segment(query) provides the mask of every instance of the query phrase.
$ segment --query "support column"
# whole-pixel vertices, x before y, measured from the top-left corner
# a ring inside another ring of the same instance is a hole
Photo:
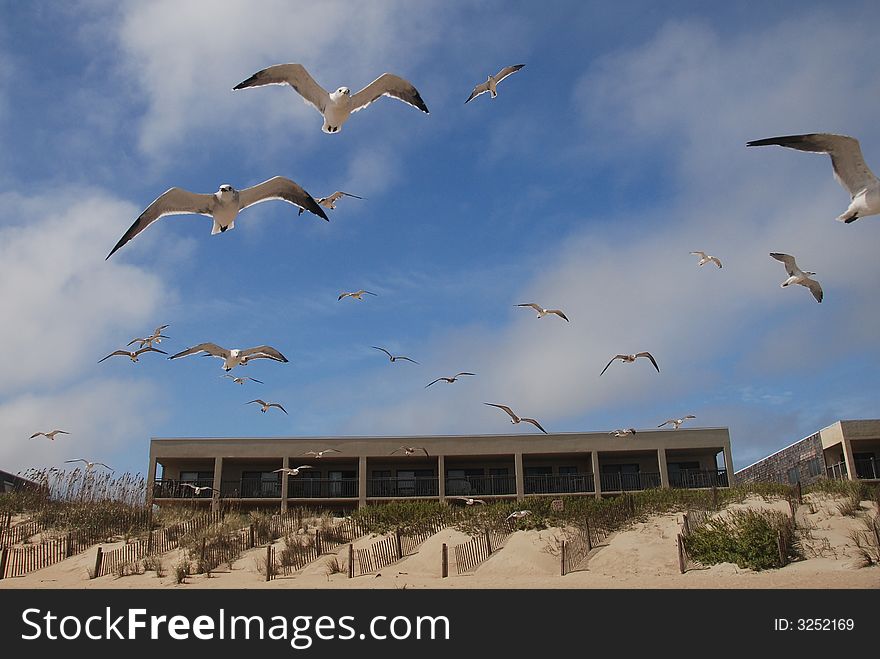
[[[842,439],[842,447],[849,480],[857,480],[857,474],[854,461],[854,457],[850,441],[844,437]]]
[[[660,473],[661,487],[667,489],[670,487],[666,454],[665,448],[657,448],[658,458],[658,464]]]
[[[438,455],[438,490],[439,500],[442,504],[445,500],[446,494],[445,471],[445,455]]]
[[[282,476],[281,487],[281,513],[284,514],[287,510],[288,506],[289,476],[286,472],[281,472]],[[289,458],[286,454],[282,459],[282,468],[285,469],[289,468]]]
[[[515,453],[514,457],[515,461],[516,496],[518,501],[524,500],[524,480],[523,457],[521,453]]]
[[[367,460],[366,456],[360,456],[358,464],[358,486],[359,500],[358,505],[360,509],[367,505]]]
[[[218,512],[220,509],[220,494],[222,482],[223,458],[221,457],[215,457],[213,480],[213,487],[211,509],[212,512]]]
[[[147,478],[146,506],[150,510],[153,502],[157,467],[157,460],[155,456],[151,454],[150,457]]]
[[[592,467],[594,482],[594,490],[596,498],[601,498],[601,482],[599,460],[598,452],[594,450],[591,454]]]
[[[723,447],[724,461],[727,478],[728,487],[732,487],[734,484],[734,474],[733,461],[729,444]]]

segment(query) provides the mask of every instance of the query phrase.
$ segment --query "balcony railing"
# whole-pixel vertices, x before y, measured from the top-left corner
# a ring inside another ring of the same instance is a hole
[[[221,496],[225,498],[281,498],[281,484],[280,480],[274,481],[264,481],[259,478],[241,478],[240,480],[228,481],[223,481],[221,485]]]
[[[826,474],[828,478],[837,479],[848,479],[848,474],[845,462],[842,462],[826,467]]]
[[[287,497],[292,498],[355,498],[359,496],[357,478],[330,479],[326,478],[308,478],[290,477],[288,484],[288,490]]]
[[[474,476],[446,477],[446,496],[466,496],[509,495],[516,493],[516,476],[496,475]]]
[[[415,497],[438,496],[438,477],[387,477],[385,478],[372,478],[367,480],[367,497]]]
[[[725,487],[729,486],[726,469],[706,470],[694,470],[687,469],[683,470],[673,470],[669,472],[669,481],[670,487],[691,489],[698,488]]]
[[[602,492],[627,491],[642,490],[661,487],[660,472],[639,472],[637,473],[604,473],[600,474],[600,479]]]
[[[213,485],[213,479],[200,479],[183,481],[179,480],[155,479],[153,493],[154,498],[197,498],[208,499],[212,498],[213,493],[211,489]],[[197,494],[194,487],[205,487],[210,489],[204,490]]]
[[[595,491],[593,474],[589,473],[529,476],[524,477],[524,494],[586,493]]]
[[[880,479],[880,461],[878,461],[872,457],[873,458],[853,460],[856,472],[857,478],[862,479]]]

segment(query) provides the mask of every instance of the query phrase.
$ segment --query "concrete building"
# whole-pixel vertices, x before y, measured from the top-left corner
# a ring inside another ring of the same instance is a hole
[[[736,484],[760,481],[769,481],[793,484],[799,482],[806,485],[824,477],[880,482],[880,419],[868,420],[841,420],[762,459],[735,473],[734,480]]]
[[[609,495],[655,487],[728,487],[728,474],[732,464],[729,433],[726,428],[697,429],[651,430],[618,438],[606,432],[459,436],[258,438],[154,438],[151,442],[147,480],[154,483],[151,494],[156,504],[201,500],[217,509],[223,499],[245,506],[278,507],[283,510],[292,505],[322,506],[342,510],[390,500],[409,499],[440,500],[457,496],[522,499],[526,496]],[[310,468],[284,478],[276,470],[304,465]],[[321,458],[306,454],[311,451],[326,451]],[[408,456],[402,447],[413,447],[417,450]]]

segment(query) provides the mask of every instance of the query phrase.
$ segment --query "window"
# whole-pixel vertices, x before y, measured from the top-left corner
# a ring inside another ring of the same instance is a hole
[[[575,475],[579,473],[577,466],[560,466],[557,472],[561,475]]]
[[[823,471],[822,462],[820,458],[813,458],[807,462],[807,471],[810,477],[815,477],[820,475]]]
[[[800,480],[800,475],[798,467],[793,467],[788,470],[787,475],[789,484],[797,484]]]

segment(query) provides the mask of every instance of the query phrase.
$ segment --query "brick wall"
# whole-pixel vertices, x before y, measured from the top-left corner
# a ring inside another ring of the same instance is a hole
[[[777,482],[793,484],[799,481],[804,485],[809,485],[825,476],[825,469],[822,445],[819,433],[815,433],[739,471],[734,474],[734,484],[740,484],[754,482]]]

